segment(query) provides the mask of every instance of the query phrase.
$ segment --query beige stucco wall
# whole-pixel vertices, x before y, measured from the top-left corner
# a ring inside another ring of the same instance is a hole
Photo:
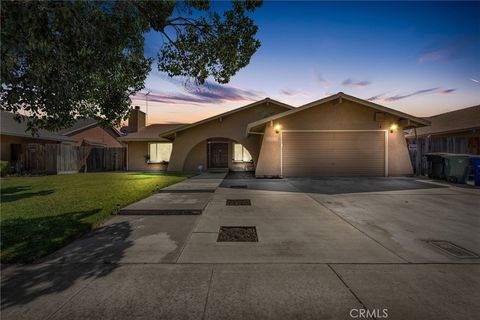
[[[173,146],[171,160],[167,171],[175,171],[190,170],[195,163],[195,169],[198,164],[198,160],[203,157],[206,165],[206,149],[200,147],[196,148],[199,143],[208,139],[217,138],[223,138],[230,139],[242,144],[250,153],[255,163],[257,163],[261,141],[261,136],[257,135],[252,135],[246,136],[245,133],[247,124],[280,112],[287,110],[285,107],[279,106],[271,102],[265,102],[265,103],[245,109],[229,115],[225,116],[221,119],[217,119],[207,122],[177,133]],[[230,166],[233,166],[230,158]],[[230,144],[229,149],[232,149]]]
[[[183,171],[197,171],[199,165],[202,165],[205,170],[207,167],[207,141],[203,141],[199,143],[194,147],[192,149],[187,156],[187,157],[184,164]]]
[[[146,163],[145,156],[148,152],[148,142],[138,142],[136,141],[134,142],[131,141],[127,143],[128,157],[128,171],[166,171],[166,165],[162,164],[152,164]]]
[[[283,130],[388,130],[392,123],[399,123],[399,118],[387,114],[383,122],[375,122],[375,114],[376,110],[344,99],[341,103],[328,102],[287,116],[274,121],[271,127],[268,123],[265,127],[262,145],[256,170],[256,176],[265,176],[280,175],[280,143],[279,134],[275,134],[274,127],[276,124],[280,124]],[[411,164],[405,139],[403,135],[402,128],[399,127],[397,131],[393,133],[388,132],[388,158],[389,176],[405,175],[409,175],[413,173]]]

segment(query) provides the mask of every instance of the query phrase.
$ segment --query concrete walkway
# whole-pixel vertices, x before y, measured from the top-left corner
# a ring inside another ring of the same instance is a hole
[[[340,179],[337,184],[334,180],[283,180],[221,179],[216,175],[200,175],[162,194],[181,195],[204,194],[210,198],[202,215],[152,215],[116,216],[100,228],[51,255],[41,263],[30,265],[3,265],[1,281],[2,319],[277,319],[346,319],[359,318],[359,309],[366,309],[378,319],[476,319],[480,313],[480,260],[456,258],[426,243],[425,239],[447,240],[478,253],[480,246],[478,235],[480,190],[419,182],[412,179],[378,179],[371,181]],[[248,243],[227,243],[216,242],[220,226],[236,226],[241,225],[256,226],[260,242]],[[252,206],[226,206],[226,199],[250,199]],[[214,193],[209,191],[216,184],[221,184]],[[246,184],[248,189],[230,188]]]
[[[119,215],[171,215],[192,214],[197,215],[202,213],[210,199],[212,194],[224,179],[226,173],[204,173],[160,190],[158,193],[132,204],[119,210]]]

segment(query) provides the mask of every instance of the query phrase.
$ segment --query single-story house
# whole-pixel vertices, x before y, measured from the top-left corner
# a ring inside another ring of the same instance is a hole
[[[254,170],[257,177],[283,176],[386,176],[409,175],[413,173],[403,129],[429,126],[429,121],[361,99],[340,92],[336,94],[307,104],[297,108],[269,98],[264,99],[219,115],[190,124],[180,125],[167,129],[161,125],[151,128],[148,135],[142,134],[143,128],[120,139],[128,143],[128,170],[143,170],[149,168],[171,171],[225,170]],[[130,120],[134,121],[133,127],[145,127],[145,114],[137,108],[132,110]],[[161,164],[160,166],[149,167],[152,163]]]
[[[128,123],[128,134],[118,139],[125,144],[127,148],[127,170],[132,171],[166,171],[172,148],[172,143],[168,140],[161,137],[161,134],[186,124],[154,124],[146,126],[146,115],[137,105],[130,113]]]
[[[70,137],[76,141],[75,146],[88,146],[97,147],[120,148],[124,147],[123,143],[118,140],[121,137],[121,133],[115,128],[105,128],[100,126],[96,120],[89,118],[83,118],[81,119],[77,119],[73,126],[58,131],[58,134]]]
[[[1,125],[0,129],[1,149],[1,161],[17,162],[20,159],[21,145],[32,143],[44,145],[45,144],[72,144],[77,143],[75,139],[70,137],[44,130],[38,130],[37,134],[33,136],[30,132],[26,132],[27,126],[25,122],[17,122],[14,118],[14,114],[6,111],[1,111]]]
[[[422,173],[427,166],[426,162],[423,156],[427,153],[433,153],[438,152],[463,154],[480,155],[480,105],[470,107],[437,115],[423,118],[431,122],[431,126],[422,127],[411,129],[406,132],[406,137],[412,160],[417,172]]]

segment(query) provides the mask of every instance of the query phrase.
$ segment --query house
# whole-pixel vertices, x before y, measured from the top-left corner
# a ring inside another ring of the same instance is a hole
[[[73,126],[58,131],[58,134],[64,135],[76,140],[75,146],[88,146],[97,147],[120,148],[125,146],[118,140],[121,136],[121,134],[116,128],[105,128],[100,126],[96,120],[89,118],[83,118],[81,119],[77,119]]]
[[[27,126],[25,122],[17,122],[14,118],[14,114],[9,112],[1,111],[1,125],[0,129],[1,149],[1,160],[4,161],[15,162],[19,160],[22,145],[33,143],[42,145],[49,144],[72,144],[77,143],[75,139],[70,137],[58,134],[45,130],[38,130],[37,134],[32,136],[31,132],[27,132]]]
[[[223,170],[254,170],[257,177],[283,176],[385,176],[408,175],[413,173],[403,129],[421,127],[429,125],[429,121],[361,99],[340,92],[297,108],[269,98],[264,99],[219,115],[190,124],[179,125],[167,130],[162,124],[156,128],[151,127],[148,136],[141,137],[143,128],[121,139],[129,143],[128,161],[130,170],[142,170],[144,167],[170,171]],[[130,118],[135,121],[134,127],[145,128],[145,114],[138,109],[134,109]],[[149,167],[147,163],[161,163],[161,166]],[[136,137],[141,144],[131,147]]]
[[[425,118],[427,120],[431,122],[431,126],[408,130],[406,137],[415,171],[421,173],[427,166],[424,156],[427,153],[438,152],[464,154],[480,155],[480,105],[470,107],[437,115]]]
[[[127,170],[134,171],[166,171],[172,148],[172,143],[168,140],[161,137],[161,133],[186,125],[184,124],[153,124],[146,127],[146,114],[140,110],[140,107],[136,106],[130,113],[128,123],[129,134],[118,139],[127,146]]]

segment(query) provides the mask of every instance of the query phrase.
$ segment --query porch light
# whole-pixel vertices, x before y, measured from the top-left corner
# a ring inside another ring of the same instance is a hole
[[[281,128],[282,128],[280,124],[276,124],[278,125],[275,125],[274,130],[275,128],[275,133],[278,133],[276,134],[280,133]]]
[[[394,123],[392,125],[391,123],[390,129],[390,133],[396,132],[398,129],[398,124]]]

